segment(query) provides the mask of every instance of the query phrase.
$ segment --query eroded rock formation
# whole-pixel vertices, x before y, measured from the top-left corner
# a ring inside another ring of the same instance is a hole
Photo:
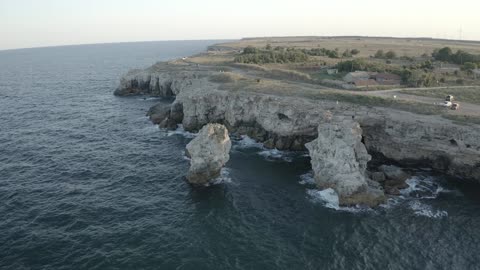
[[[150,68],[143,71],[134,71],[125,76],[117,92],[131,93],[132,89],[142,88],[132,92],[168,96],[170,92],[177,97],[167,117],[165,113],[155,119],[161,122],[168,118],[167,126],[172,128],[181,123],[187,131],[197,131],[206,124],[214,122],[223,124],[232,132],[249,136],[272,148],[294,150],[304,150],[306,143],[315,139],[318,134],[317,128],[320,120],[326,111],[331,111],[333,115],[349,118],[359,123],[363,131],[364,143],[369,153],[375,156],[391,160],[401,165],[420,164],[454,176],[480,181],[480,126],[474,124],[468,125],[459,125],[449,120],[433,115],[421,115],[379,107],[369,107],[341,102],[337,105],[335,101],[303,98],[296,96],[280,96],[251,92],[222,90],[222,84],[213,82],[207,77],[215,72],[183,67],[179,72],[179,67],[164,66],[156,69]],[[168,86],[172,91],[159,91],[159,84]]]
[[[218,124],[206,124],[200,131],[197,137],[192,140],[186,147],[187,154],[190,158],[190,168],[187,175],[187,179],[191,184],[200,185],[205,185],[219,176],[222,168],[229,161],[229,154],[231,147],[231,142],[229,137],[227,128],[225,126]]]
[[[318,138],[311,142],[306,144],[306,146],[310,153],[312,168],[314,172],[317,186],[321,189],[333,188],[339,196],[341,205],[364,204],[370,206],[377,206],[385,201],[385,197],[383,191],[370,185],[366,173],[367,164],[371,159],[362,141],[362,131],[358,123],[349,119],[342,117],[335,117],[332,119],[327,119],[318,126]]]

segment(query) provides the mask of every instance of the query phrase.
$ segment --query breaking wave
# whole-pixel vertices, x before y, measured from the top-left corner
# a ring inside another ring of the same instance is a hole
[[[230,175],[230,172],[228,168],[222,168],[219,176],[210,183],[205,186],[207,186],[216,185],[224,183],[232,183],[232,179]]]
[[[186,138],[195,138],[197,135],[197,133],[193,133],[186,131],[185,130],[182,124],[178,124],[180,125],[177,125],[177,129],[172,131],[167,131],[167,136],[180,135],[185,137]]]
[[[413,210],[415,215],[419,216],[423,216],[431,218],[441,218],[446,217],[448,216],[448,212],[443,210],[439,210],[433,209],[433,207],[422,202],[418,200],[414,200],[409,203],[409,206],[411,210]]]
[[[239,140],[235,140],[235,145],[232,147],[235,149],[246,149],[253,148],[264,149],[264,148],[263,144],[258,142],[246,135],[241,135]]]
[[[249,149],[255,149],[262,150],[257,153],[268,161],[276,161],[293,162],[293,157],[295,153],[287,151],[283,151],[276,149],[269,149],[264,146],[263,143],[258,142],[246,135],[241,135],[239,140],[234,140],[234,144],[233,148],[236,150]]]
[[[299,184],[304,185],[314,185],[315,183],[314,175],[313,171],[308,172],[300,176],[300,179]]]

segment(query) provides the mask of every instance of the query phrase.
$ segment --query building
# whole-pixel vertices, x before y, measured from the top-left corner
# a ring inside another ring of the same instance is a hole
[[[368,72],[362,71],[354,71],[356,72],[351,72],[344,76],[344,78],[343,78],[345,82],[354,84],[355,81],[364,80],[369,80],[371,76],[372,75]]]
[[[401,78],[399,75],[388,73],[379,73],[373,76],[372,76],[379,85],[400,85],[401,83]]]
[[[376,80],[371,79],[358,79],[360,80],[356,80],[352,83],[357,87],[364,87],[375,86],[379,84],[375,81]]]
[[[327,69],[327,74],[329,75],[338,74],[338,69]]]

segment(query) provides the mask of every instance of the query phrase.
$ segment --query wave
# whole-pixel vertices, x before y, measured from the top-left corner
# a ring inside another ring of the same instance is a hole
[[[314,175],[313,171],[308,172],[300,176],[300,179],[299,184],[304,185],[314,185],[315,183]]]
[[[289,157],[289,152],[283,151],[276,149],[267,149],[265,150],[258,153],[258,154],[264,157],[266,160],[271,161],[278,161],[293,162],[293,159],[290,155]]]
[[[236,149],[248,149],[253,148],[264,149],[264,145],[263,144],[258,142],[246,135],[241,135],[240,138],[242,139],[238,140],[235,140],[234,142],[235,144],[233,148]]]
[[[340,208],[338,195],[333,189],[329,188],[329,189],[322,190],[312,189],[308,189],[307,192],[308,196],[310,196],[311,200],[318,203],[322,203],[325,207],[330,208],[337,210],[341,209]]]
[[[431,206],[421,202],[422,201],[416,200],[415,201],[411,201],[409,204],[410,209],[413,210],[415,215],[419,216],[423,216],[431,218],[441,218],[446,217],[448,216],[448,212],[441,210],[436,210]]]
[[[418,175],[412,177],[406,181],[408,187],[400,191],[402,195],[390,197],[385,204],[380,205],[380,208],[388,211],[400,207],[409,208],[407,209],[413,210],[414,215],[432,218],[442,218],[448,216],[448,212],[440,209],[436,209],[421,200],[427,200],[436,199],[442,193],[449,193],[455,191],[444,188],[440,185],[435,177],[426,175]],[[325,207],[341,211],[356,212],[375,211],[375,209],[363,207],[342,207],[337,204],[338,196],[333,189],[317,190],[319,189],[307,189],[307,194],[313,203],[322,203]],[[299,184],[304,185],[311,185],[315,184],[314,175],[312,171],[311,171],[300,176]]]
[[[239,140],[234,140],[234,144],[233,148],[236,150],[249,149],[255,149],[262,150],[258,154],[263,157],[268,161],[276,161],[293,162],[293,152],[286,151],[282,151],[277,149],[269,149],[265,147],[263,143],[258,142],[246,135],[241,135]]]
[[[437,182],[435,177],[431,176],[420,175],[418,176],[414,176],[407,180],[408,187],[400,191],[401,195],[404,197],[416,198],[421,199],[434,199],[438,197],[440,193],[452,192],[452,191],[444,188]]]
[[[222,168],[219,176],[212,181],[208,184],[206,186],[216,185],[224,183],[232,183],[232,179],[230,176],[230,172],[228,168]]]
[[[338,195],[333,189],[329,188],[324,190],[312,189],[307,189],[307,194],[310,200],[315,203],[321,203],[324,207],[344,212],[356,213],[365,212],[375,212],[375,210],[371,208],[366,207],[356,206],[348,207],[340,206]]]
[[[185,130],[182,124],[178,124],[177,127],[177,129],[172,131],[167,131],[167,136],[171,136],[178,135],[184,136],[186,138],[195,138],[197,135],[197,133],[193,133],[186,131]]]

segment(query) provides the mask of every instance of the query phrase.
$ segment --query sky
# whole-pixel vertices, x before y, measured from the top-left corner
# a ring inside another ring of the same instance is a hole
[[[283,36],[326,36],[349,35],[374,36],[418,37],[480,40],[480,0],[404,0],[400,1],[378,0],[296,0],[292,1],[278,0],[130,0],[0,0],[0,50],[6,49],[79,44],[164,40],[235,39],[246,37]]]

